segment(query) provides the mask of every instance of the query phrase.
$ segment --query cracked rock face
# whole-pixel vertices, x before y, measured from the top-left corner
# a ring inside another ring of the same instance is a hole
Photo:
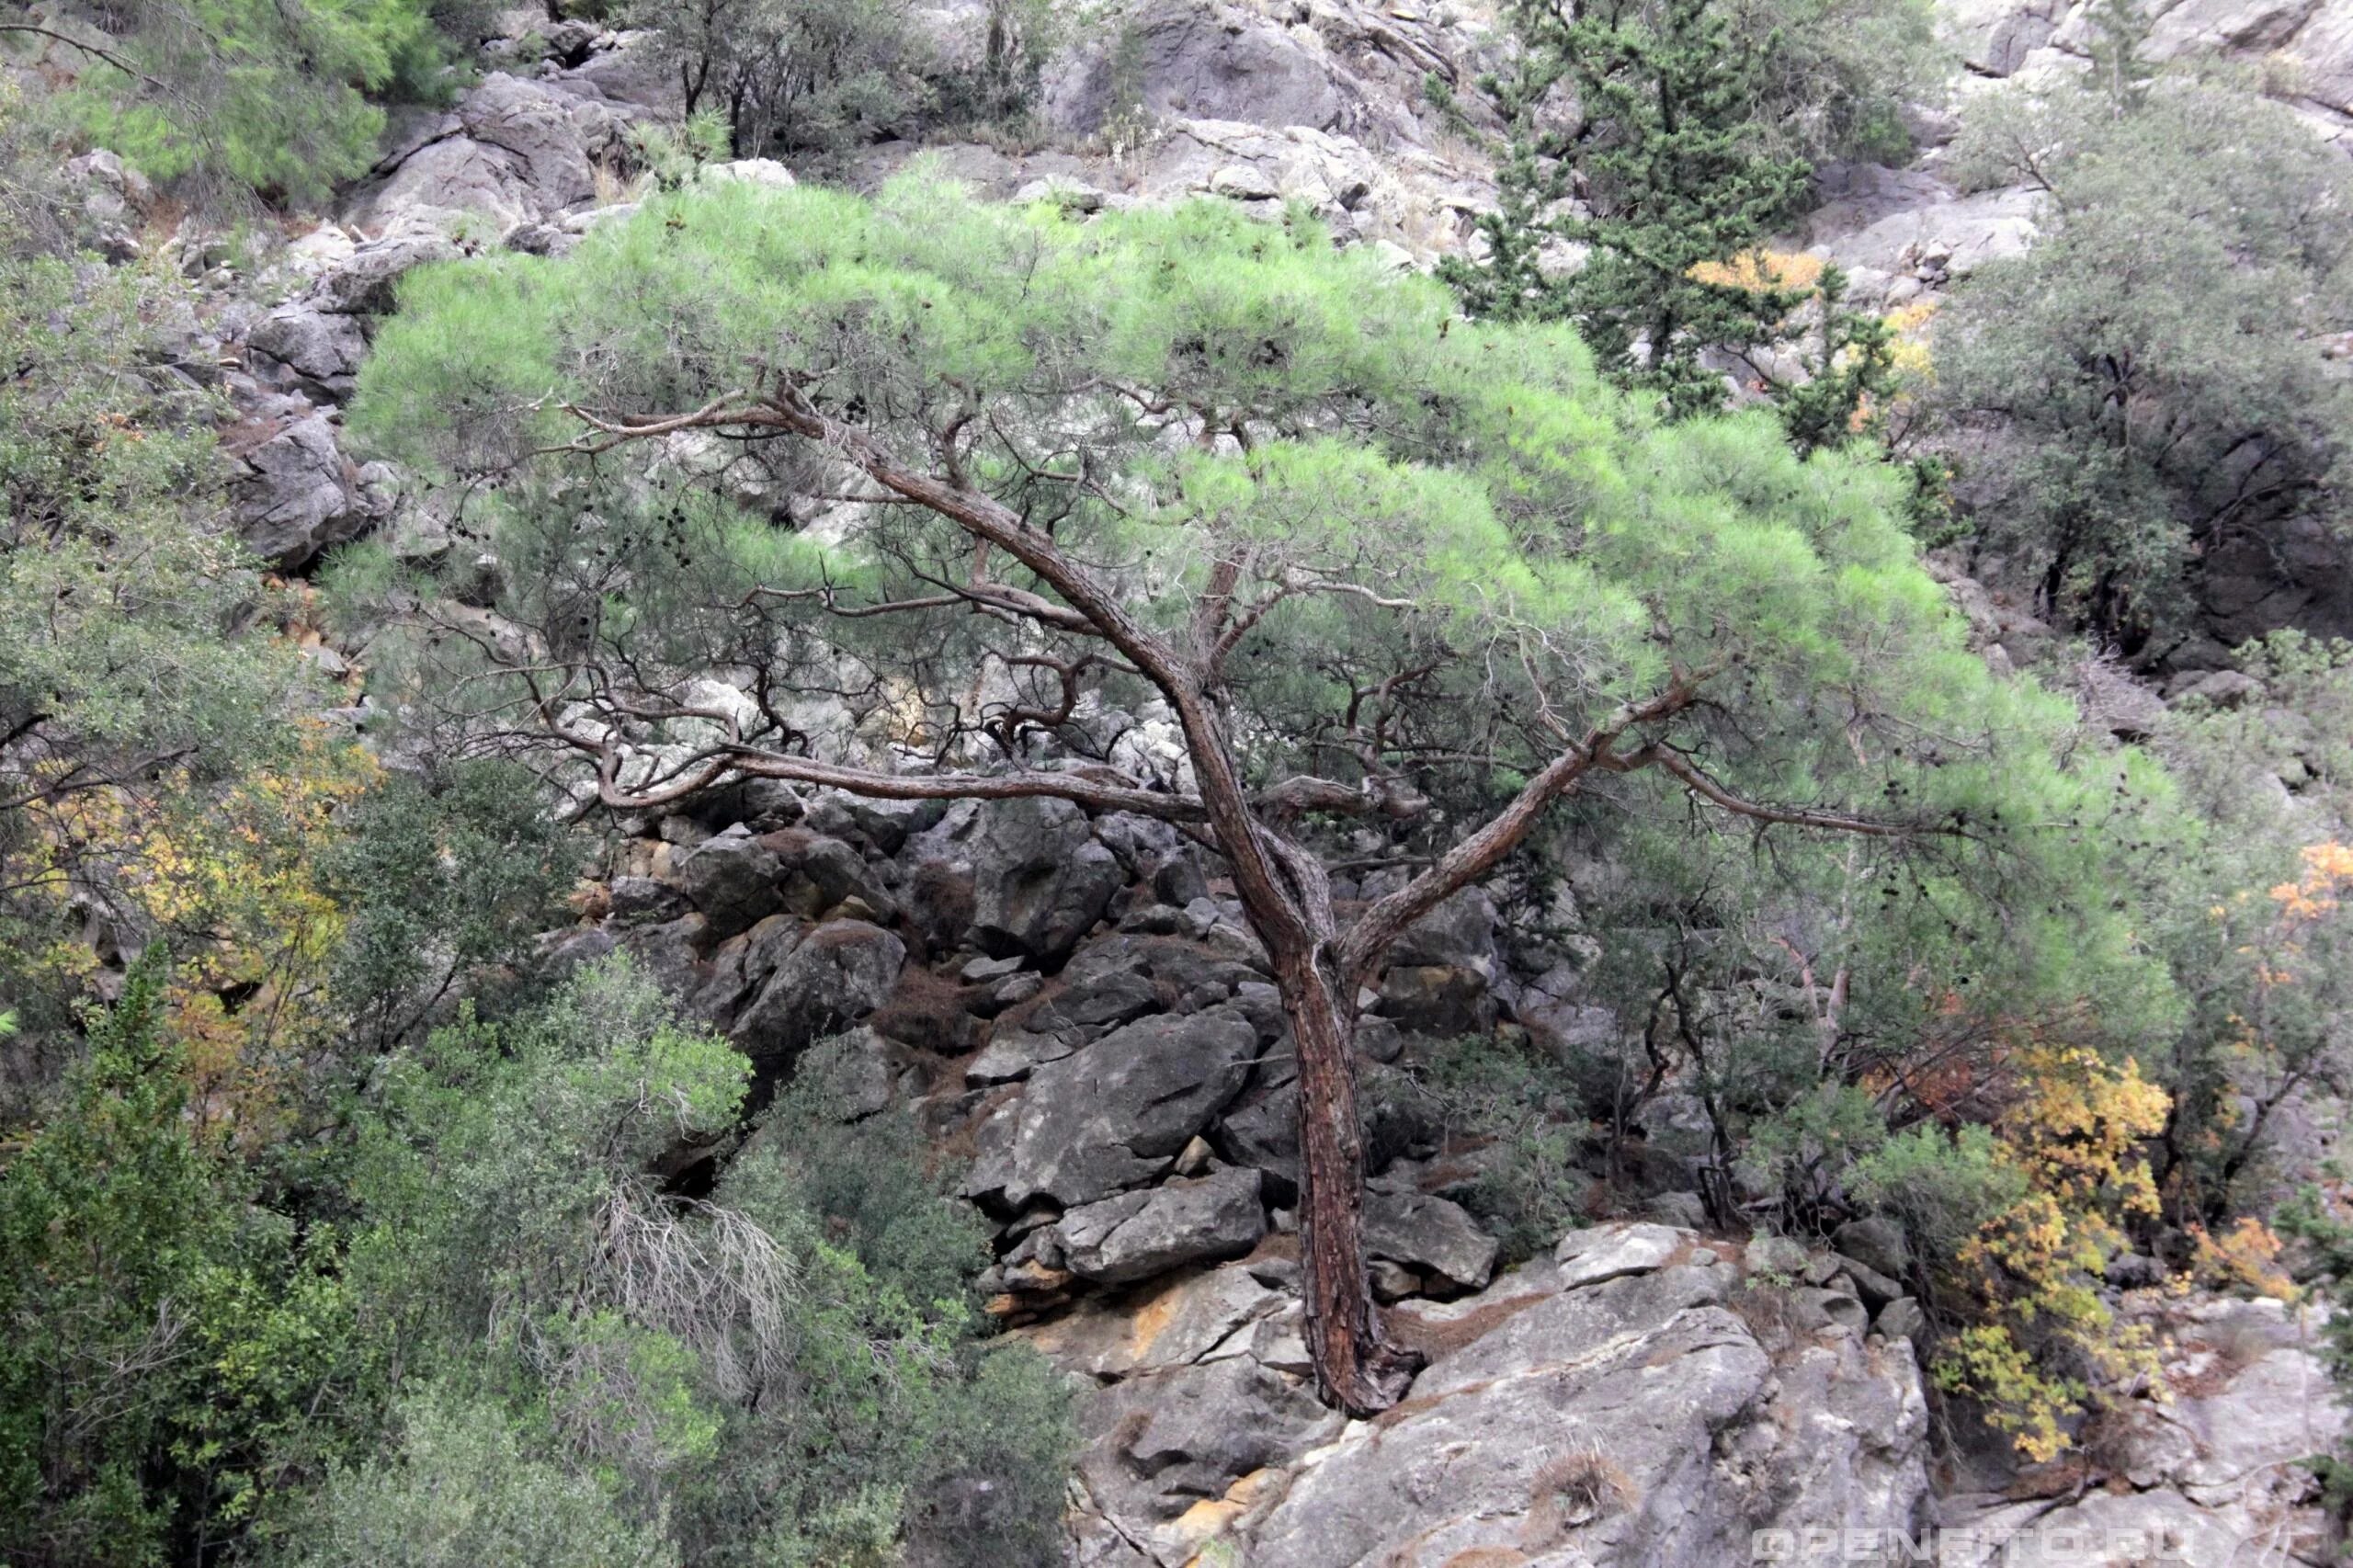
[[[1125,1194],[1068,1211],[1055,1228],[1067,1268],[1081,1278],[1107,1285],[1152,1278],[1201,1260],[1237,1256],[1250,1250],[1267,1230],[1259,1172],[1231,1169],[1193,1180],[1175,1180],[1147,1192]]]
[[[1258,1030],[1231,1006],[1188,1016],[1159,1016],[1125,1026],[1069,1056],[1039,1066],[1018,1105],[1002,1188],[1006,1201],[1017,1206],[1044,1196],[1067,1206],[1091,1202],[1155,1177],[1242,1087],[1258,1049]]]
[[[2050,1496],[1960,1493],[1938,1499],[1936,1517],[1949,1537],[1971,1531],[1991,1541],[2008,1532],[2034,1531],[2030,1543],[2005,1558],[1993,1546],[1949,1554],[1948,1560],[1970,1568],[2014,1562],[2028,1568],[2056,1568],[2066,1540],[2143,1540],[2151,1560],[2199,1564],[2251,1562],[2319,1564],[2339,1561],[2337,1540],[2304,1460],[2333,1449],[2347,1417],[2317,1354],[2319,1326],[2276,1301],[2198,1297],[2146,1313],[2161,1336],[2174,1345],[2167,1369],[2176,1387],[2171,1402],[2138,1399],[2103,1424],[2097,1435],[2100,1456],[2113,1474],[2107,1486],[2092,1490],[2052,1483]]]
[[[1069,801],[1039,798],[995,802],[973,814],[959,834],[942,840],[942,851],[970,871],[975,903],[969,935],[975,946],[995,957],[1020,953],[1038,960],[1060,960],[1098,920],[1126,877],[1115,855],[1095,838],[1085,812]]]
[[[1747,1560],[1750,1532],[1762,1528],[1879,1528],[1913,1526],[1927,1504],[1927,1405],[1909,1346],[1833,1323],[1798,1333],[1754,1302],[1742,1267],[1689,1231],[1633,1224],[1574,1233],[1569,1254],[1585,1270],[1545,1261],[1508,1273],[1475,1296],[1398,1308],[1392,1325],[1433,1358],[1401,1405],[1372,1422],[1347,1422],[1307,1403],[1288,1263],[1270,1243],[1250,1260],[1178,1280],[1132,1301],[1123,1313],[1099,1306],[1027,1333],[1048,1354],[1109,1384],[1087,1399],[1074,1562],[1176,1567],[1216,1542],[1234,1561],[1294,1568],[1460,1568],[1462,1563],[1713,1567]]]
[[[253,551],[283,570],[306,564],[330,545],[356,537],[392,512],[394,484],[391,471],[382,464],[355,465],[341,452],[335,427],[326,414],[294,399],[279,411],[249,416],[231,431],[227,448],[238,469],[231,483],[231,499],[238,532]]]
[[[467,216],[503,231],[518,223],[557,216],[596,196],[596,164],[613,151],[631,109],[608,102],[592,85],[567,81],[527,80],[496,71],[466,95],[452,112],[423,129],[383,166],[386,172],[354,204],[351,220],[369,231],[424,231],[441,233]]]

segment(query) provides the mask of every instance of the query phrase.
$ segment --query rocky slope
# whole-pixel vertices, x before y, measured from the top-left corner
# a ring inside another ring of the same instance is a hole
[[[1645,1132],[1635,1187],[1592,1199],[1596,1223],[1498,1276],[1498,1246],[1461,1202],[1478,1160],[1410,1127],[1380,1141],[1368,1224],[1381,1293],[1430,1362],[1406,1403],[1374,1423],[1342,1422],[1309,1397],[1293,1286],[1291,1085],[1273,986],[1211,865],[1159,824],[1052,802],[908,806],[754,785],[636,830],[560,958],[628,949],[742,1045],[771,1085],[818,1039],[850,1034],[859,1115],[905,1102],[969,1167],[962,1191],[996,1224],[994,1311],[1081,1379],[1087,1444],[1073,1481],[1074,1561],[1090,1564],[1402,1565],[1732,1564],[1820,1533],[2041,1530],[2139,1531],[2145,1549],[2073,1561],[2325,1561],[2328,1533],[2301,1458],[2324,1447],[2341,1419],[2313,1354],[2313,1327],[2264,1302],[2135,1300],[2175,1343],[2180,1396],[2129,1411],[2065,1472],[2023,1477],[1939,1463],[1898,1260],[1859,1233],[1834,1253],[1703,1234],[1670,1102]],[[259,551],[289,571],[371,528],[405,551],[445,551],[450,538],[396,472],[345,455],[339,413],[398,275],[423,261],[496,245],[551,253],[630,208],[628,127],[670,107],[640,38],[529,13],[507,29],[546,39],[543,63],[489,74],[451,110],[404,125],[372,178],[257,280],[231,277],[232,253],[197,234],[174,239],[174,257],[232,301],[188,329],[182,369],[230,392],[240,528]],[[1382,247],[1403,267],[1462,246],[1490,188],[1481,159],[1421,103],[1426,73],[1461,81],[1497,47],[1492,10],[1453,0],[1136,0],[1116,61],[1109,32],[1079,40],[1048,74],[1046,149],[931,148],[949,171],[998,195],[1087,210],[1201,192],[1265,209],[1303,199],[1347,242]],[[1458,899],[1397,949],[1363,1042],[1376,1061],[1411,1063],[1438,1039],[1504,1028],[1566,1052],[1609,1026],[1581,994],[1573,955],[1518,940],[1479,893]],[[1914,167],[1833,169],[1802,239],[1851,267],[1863,298],[1900,305],[2032,241],[2034,202],[2018,190],[1962,196],[1939,176],[1934,136]],[[2162,51],[2225,51],[2282,74],[2322,133],[2353,139],[2353,9],[2318,0],[2183,0],[2159,24]],[[2072,68],[2082,53],[2084,6],[2053,0],[1949,0],[1943,12],[1972,81]],[[2028,656],[2049,629],[1954,569],[1954,591],[1991,657]],[[135,255],[136,178],[100,157],[79,171],[86,200]],[[2085,696],[2122,733],[2144,726],[2154,694],[2089,673]],[[1946,1562],[2037,1561],[1953,1537]],[[871,149],[854,176],[877,180],[918,149]],[[787,181],[780,166],[752,162],[705,176]],[[1640,1202],[1677,1225],[1608,1220]]]
[[[920,153],[988,195],[1054,200],[1078,211],[1207,193],[1266,210],[1304,201],[1346,242],[1377,246],[1403,268],[1474,245],[1473,218],[1493,197],[1483,155],[1423,101],[1425,77],[1464,83],[1502,49],[1493,6],[1478,0],[1131,0],[1074,39],[1047,70],[1037,145],[884,143],[858,154],[847,176],[870,185]],[[201,379],[224,378],[242,416],[232,432],[241,529],[265,557],[295,570],[340,540],[396,525],[418,550],[440,547],[433,522],[402,505],[398,475],[346,459],[338,440],[339,410],[397,274],[422,260],[490,246],[555,252],[631,205],[631,124],[674,112],[669,77],[651,61],[646,37],[573,21],[551,25],[537,9],[514,12],[490,50],[494,69],[449,111],[417,113],[394,129],[385,156],[333,222],[318,226],[259,279],[235,277],[233,248],[198,232],[175,238],[174,256],[230,301],[190,328],[182,365]],[[1904,169],[1858,165],[1821,170],[1822,204],[1790,238],[1847,268],[1858,302],[1889,309],[1917,303],[1978,267],[2032,243],[2038,199],[2023,188],[1961,193],[1942,174],[1949,112],[1922,111],[1920,156]],[[2353,144],[2353,11],[2321,0],[2179,0],[2158,17],[2149,53],[2223,57],[2259,73],[2325,135]],[[2177,669],[2222,668],[2226,643],[2291,622],[2324,631],[2353,628],[2342,546],[2320,538],[2208,563],[2205,589],[2213,637],[2176,658]],[[1962,68],[1955,95],[2085,67],[2088,0],[1940,0],[1939,17]],[[102,158],[83,170],[87,201],[120,255],[136,254],[140,192]],[[971,34],[980,13],[972,0],[926,14],[943,40]],[[735,170],[757,178],[790,178],[773,164]]]
[[[1313,1400],[1297,1315],[1290,1067],[1264,959],[1207,859],[1156,824],[1047,801],[903,805],[760,784],[642,827],[580,926],[554,939],[563,962],[629,950],[740,1044],[772,1083],[827,1037],[846,1041],[850,1117],[910,1106],[948,1152],[969,1160],[962,1190],[995,1224],[995,1312],[1076,1380],[1086,1443],[1073,1477],[1072,1562],[1094,1565],[1467,1568],[1525,1564],[1720,1565],[1824,1540],[1945,1538],[1950,1562],[2031,1561],[1971,1546],[2022,1532],[2035,1541],[2148,1542],[2143,1553],[2079,1561],[2327,1561],[2334,1539],[2302,1459],[2327,1447],[2343,1419],[2314,1354],[2316,1326],[2273,1303],[2139,1290],[2120,1299],[2171,1346],[2174,1396],[2139,1402],[2092,1433],[2083,1460],[2052,1471],[2014,1474],[1991,1448],[1935,1445],[1901,1240],[1869,1221],[1843,1229],[1834,1250],[1602,1216],[1631,1203],[1689,1215],[1700,1207],[1669,1119],[1641,1141],[1621,1189],[1589,1188],[1593,1220],[1529,1263],[1496,1273],[1498,1244],[1462,1204],[1483,1156],[1430,1127],[1388,1127],[1375,1138],[1368,1240],[1394,1330],[1430,1358],[1405,1403],[1373,1422],[1344,1421]],[[1461,1032],[1509,1028],[1565,1052],[1596,1023],[1556,949],[1518,941],[1477,892],[1439,910],[1398,948],[1364,1035],[1370,1064],[1417,1062]]]

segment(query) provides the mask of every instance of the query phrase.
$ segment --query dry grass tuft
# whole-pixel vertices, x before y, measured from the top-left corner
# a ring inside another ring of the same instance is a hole
[[[1638,1491],[1624,1471],[1589,1440],[1585,1446],[1554,1458],[1536,1473],[1530,1508],[1522,1541],[1532,1550],[1541,1550],[1560,1543],[1571,1532],[1623,1512],[1639,1502]]]

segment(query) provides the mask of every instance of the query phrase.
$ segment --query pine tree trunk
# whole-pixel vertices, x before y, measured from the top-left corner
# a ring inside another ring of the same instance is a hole
[[[1364,1157],[1357,1094],[1353,999],[1337,996],[1333,980],[1312,957],[1278,956],[1277,974],[1297,1051],[1301,1177],[1299,1217],[1306,1344],[1324,1403],[1362,1417],[1393,1406],[1410,1382],[1421,1358],[1389,1344],[1382,1335],[1368,1281],[1362,1226]]]

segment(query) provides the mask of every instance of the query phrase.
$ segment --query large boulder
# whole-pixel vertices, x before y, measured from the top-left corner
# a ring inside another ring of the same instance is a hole
[[[1120,1284],[1149,1278],[1196,1262],[1237,1256],[1249,1251],[1266,1232],[1266,1221],[1256,1171],[1227,1169],[1193,1180],[1176,1180],[1146,1191],[1121,1194],[1069,1210],[1057,1225],[1065,1267],[1079,1277],[1100,1283]]]
[[[1429,1331],[1440,1346],[1476,1335],[1435,1358],[1402,1406],[1378,1422],[1351,1424],[1335,1443],[1304,1459],[1283,1496],[1246,1530],[1244,1561],[1335,1568],[1371,1562],[1418,1568],[1479,1562],[1704,1568],[1747,1562],[1757,1528],[1910,1529],[1927,1495],[1925,1400],[1908,1352],[1833,1329],[1774,1353],[1731,1307],[1738,1271],[1693,1244],[1578,1289],[1548,1288],[1541,1267],[1496,1288],[1503,1301],[1434,1310]]]
[[[1375,1190],[1366,1193],[1363,1209],[1365,1250],[1374,1258],[1385,1258],[1425,1274],[1434,1275],[1460,1289],[1476,1289],[1488,1283],[1497,1256],[1498,1243],[1479,1230],[1464,1209],[1447,1199],[1416,1192],[1389,1192]]]
[[[77,203],[92,234],[93,248],[108,261],[119,264],[136,259],[142,252],[134,230],[153,200],[153,189],[146,178],[110,150],[97,149],[64,162],[59,173],[67,200]]]
[[[1344,1422],[1310,1401],[1293,1264],[1270,1241],[1247,1261],[1182,1278],[1127,1301],[1099,1300],[1024,1335],[1059,1363],[1101,1385],[1083,1395],[1074,1561],[1133,1567],[1228,1562],[1296,1568],[1716,1568],[1752,1562],[1752,1540],[1920,1533],[1927,1497],[1927,1402],[1907,1343],[1864,1337],[1829,1316],[1808,1328],[1698,1233],[1657,1225],[1606,1225],[1573,1233],[1561,1247],[1566,1264],[1533,1262],[1453,1302],[1409,1301],[1390,1311],[1391,1332],[1432,1358],[1403,1403],[1374,1421]]]
[[[1897,210],[1852,233],[1828,239],[1817,247],[1844,268],[1912,277],[1920,281],[1939,283],[1965,275],[1984,263],[2023,254],[2035,236],[2043,199],[2039,193],[2019,187],[2008,187],[1959,196],[1938,191],[1941,199]]]
[[[2313,1563],[2334,1561],[2340,1540],[2308,1459],[2336,1450],[2347,1417],[2321,1357],[2321,1325],[2273,1301],[2241,1301],[2203,1295],[2168,1301],[2151,1293],[2134,1311],[2169,1347],[2165,1397],[2148,1391],[2102,1420],[2095,1450],[2113,1483],[2073,1490],[2063,1500],[2022,1501],[1998,1494],[1959,1493],[1938,1499],[1937,1513],[1949,1542],[1970,1533],[1988,1544],[2022,1531],[2025,1546],[2012,1556],[1953,1554],[1949,1560],[1980,1568],[2008,1562],[2058,1568],[2063,1541],[2143,1542],[2144,1561],[2204,1564],[2245,1561]]]
[[[1280,1465],[1339,1428],[1340,1419],[1319,1404],[1303,1377],[1269,1367],[1251,1355],[1235,1355],[1183,1364],[1126,1379],[1085,1402],[1081,1411],[1081,1433],[1089,1442],[1078,1460],[1078,1479],[1095,1508],[1123,1517],[1132,1536],[1150,1537],[1169,1531],[1171,1550],[1157,1555],[1160,1562],[1180,1565],[1191,1559],[1179,1521],[1214,1504],[1242,1479],[1261,1472],[1279,1477]],[[1239,1561],[1287,1565],[1282,1556],[1250,1556]]]
[[[1392,965],[1381,977],[1378,998],[1381,1015],[1401,1029],[1415,1034],[1449,1037],[1487,1032],[1496,1019],[1496,1009],[1488,977],[1473,968],[1444,965]]]
[[[717,835],[671,860],[669,882],[707,920],[713,938],[724,938],[746,929],[786,907],[780,883],[784,863],[771,844],[740,832]]]
[[[788,1067],[813,1041],[847,1029],[880,1007],[897,983],[905,960],[905,947],[896,935],[863,921],[841,920],[814,928],[784,957],[761,990],[736,1017],[731,1039],[766,1070]]]
[[[385,313],[393,307],[397,280],[418,266],[456,257],[463,253],[455,243],[437,232],[400,233],[355,247],[349,257],[326,269],[303,295],[305,303],[328,314],[370,315]]]
[[[1074,804],[1048,797],[997,801],[942,824],[938,836],[927,835],[930,857],[951,858],[970,875],[972,903],[968,938],[992,956],[1021,953],[1044,961],[1060,961],[1101,918],[1126,878],[1114,854],[1093,837],[1086,814]]]
[[[354,392],[367,352],[369,319],[393,309],[393,287],[413,267],[462,255],[458,244],[439,233],[404,233],[355,245],[341,229],[324,225],[320,232],[341,241],[341,247],[296,270],[311,274],[311,285],[244,329],[244,361],[255,375],[285,391],[337,403]]]
[[[349,395],[367,351],[366,336],[356,315],[327,312],[302,300],[274,308],[246,333],[246,349],[283,365],[301,388],[336,400]]]
[[[1501,960],[1496,947],[1500,917],[1490,894],[1475,885],[1450,895],[1403,934],[1385,955],[1384,961],[1392,965],[1440,966],[1472,969],[1490,982],[1500,972]]]
[[[527,80],[494,72],[462,97],[453,110],[397,150],[381,177],[362,193],[353,210],[353,221],[371,230],[446,232],[469,218],[499,230],[555,216],[597,196],[597,165],[616,152],[631,109],[608,102],[592,88],[560,80]]]
[[[998,1031],[1000,1040],[1012,1028],[1074,1044],[1096,1038],[1111,1028],[1154,1012],[1190,1012],[1233,1001],[1269,1040],[1281,1031],[1280,1009],[1265,1006],[1257,993],[1267,989],[1254,969],[1205,945],[1180,937],[1120,932],[1089,943],[1071,958],[1053,990],[1007,1014]]]
[[[1036,1067],[1019,1101],[997,1114],[1012,1119],[1002,1171],[974,1171],[979,1190],[994,1186],[1016,1207],[1043,1196],[1066,1206],[1088,1203],[1154,1178],[1244,1085],[1259,1046],[1259,1034],[1245,1017],[1230,1006],[1187,1016],[1158,1016],[1128,1025],[1066,1056]]]
[[[1298,1180],[1298,1092],[1295,1081],[1277,1085],[1255,1084],[1238,1102],[1222,1115],[1211,1136],[1222,1154],[1233,1163],[1255,1167],[1266,1175],[1273,1199],[1286,1204],[1295,1201]]]
[[[1063,1316],[1017,1331],[1021,1337],[1063,1368],[1098,1381],[1110,1381],[1142,1372],[1193,1363],[1231,1341],[1244,1326],[1285,1313],[1297,1317],[1296,1300],[1260,1279],[1246,1267],[1230,1267],[1176,1275],[1138,1297],[1089,1296]]]
[[[1670,1226],[1640,1221],[1610,1224],[1573,1232],[1560,1241],[1553,1251],[1561,1286],[1565,1289],[1597,1284],[1624,1276],[1652,1273],[1674,1262],[1697,1260],[1691,1233]]]
[[[843,791],[827,790],[813,793],[806,804],[807,822],[810,827],[840,839],[861,835],[885,855],[897,855],[911,835],[936,824],[945,813],[946,802],[935,800],[904,801],[865,797]]]
[[[390,514],[397,498],[392,472],[382,464],[355,465],[341,451],[335,425],[326,414],[297,399],[278,401],[268,410],[257,411],[230,429],[223,446],[237,467],[230,485],[233,519],[240,536],[254,552],[283,571],[301,567],[332,545],[356,537]]]
[[[1439,121],[1425,96],[1424,83],[1433,77],[1460,85],[1492,58],[1492,25],[1482,8],[1325,0],[1278,6],[1238,0],[1128,0],[1102,26],[1082,31],[1074,45],[1049,70],[1044,114],[1056,130],[1089,137],[1112,130],[1115,117],[1140,111],[1163,126],[1204,119],[1345,132],[1401,150],[1431,141]],[[1476,96],[1465,94],[1465,109],[1476,119],[1488,113]]]
[[[1044,108],[1052,124],[1081,136],[1097,134],[1111,116],[1132,108],[1163,119],[1206,118],[1278,126],[1336,129],[1357,108],[1326,67],[1314,45],[1245,7],[1192,0],[1145,0],[1132,8],[1113,43],[1080,53],[1056,73]]]
[[[1831,1238],[1839,1252],[1879,1275],[1902,1279],[1909,1271],[1912,1261],[1911,1249],[1902,1224],[1881,1215],[1854,1220],[1839,1226]]]
[[[863,908],[850,911],[870,917],[888,918],[895,906],[858,851],[843,840],[801,827],[790,827],[762,835],[758,842],[777,858],[783,906],[805,918],[814,919],[854,900]]]

